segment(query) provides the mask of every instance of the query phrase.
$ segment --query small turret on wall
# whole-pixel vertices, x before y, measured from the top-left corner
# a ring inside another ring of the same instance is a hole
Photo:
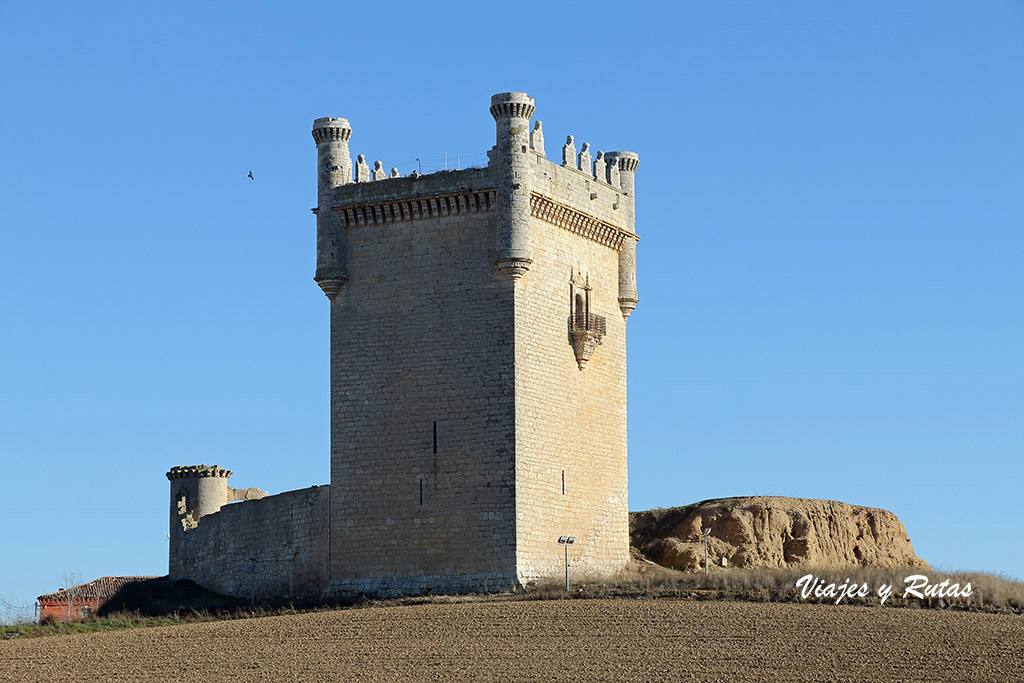
[[[172,467],[166,476],[171,481],[171,521],[172,533],[176,527],[182,530],[189,530],[198,526],[200,517],[217,512],[229,501],[229,488],[227,481],[233,472],[217,466],[196,465]]]
[[[209,466],[204,465],[178,466],[172,467],[166,474],[170,484],[170,532],[169,530],[171,574],[175,575],[174,564],[184,534],[198,527],[202,517],[219,512],[222,507],[230,502],[242,500],[255,500],[267,497],[268,493],[255,488],[243,489],[234,489],[228,485],[228,479],[233,473],[216,465]]]

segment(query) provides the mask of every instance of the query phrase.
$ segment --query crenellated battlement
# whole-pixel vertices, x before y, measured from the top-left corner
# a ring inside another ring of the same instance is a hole
[[[348,144],[352,129],[347,119],[327,117],[314,121],[313,132],[320,154],[319,201],[314,211],[318,220],[318,264],[315,278],[332,302],[345,288],[348,276],[348,230],[356,227],[492,213],[498,214],[495,267],[498,274],[517,281],[529,271],[532,263],[529,220],[534,218],[564,228],[622,252],[620,284],[623,317],[628,317],[636,303],[635,271],[635,258],[634,176],[640,159],[632,152],[598,150],[594,156],[588,141],[577,150],[574,135],[568,135],[562,149],[560,165],[546,157],[543,123],[538,119],[530,129],[530,121],[536,110],[534,99],[524,92],[505,92],[492,96],[489,110],[496,123],[496,143],[488,152],[488,167],[402,177],[394,167],[389,176],[378,159],[371,170],[364,155],[360,153],[350,172]]]
[[[344,118],[326,117],[315,119],[312,134],[315,141],[318,145],[324,142],[348,142],[352,134],[352,130],[348,120]]]
[[[215,477],[228,478],[232,475],[232,471],[224,469],[216,465],[211,466],[203,465],[177,466],[172,467],[166,474],[169,480],[192,478]]]
[[[535,101],[524,92],[506,92],[492,95],[490,111],[495,120],[519,118],[529,120],[535,112]]]

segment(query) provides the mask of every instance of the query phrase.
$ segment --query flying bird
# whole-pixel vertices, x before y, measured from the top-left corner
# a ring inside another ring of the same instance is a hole
[[[254,179],[253,173],[250,171],[248,175],[249,179]]]

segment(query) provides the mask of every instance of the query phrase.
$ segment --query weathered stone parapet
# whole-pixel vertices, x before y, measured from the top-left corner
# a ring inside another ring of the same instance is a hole
[[[620,187],[610,185],[605,177],[596,178],[591,174],[581,171],[574,166],[564,166],[534,155],[531,191],[535,194],[540,194],[582,213],[597,217],[608,223],[629,231],[633,230],[633,225],[628,223],[629,217],[623,209],[625,194]],[[600,162],[604,164],[604,156]]]
[[[216,465],[210,466],[204,465],[178,466],[173,467],[165,474],[169,480],[173,480],[186,478],[209,477],[220,477],[227,478],[232,475],[232,471],[224,469]]]
[[[495,188],[497,182],[492,168],[486,167],[445,170],[423,175],[398,176],[389,178],[387,182],[352,183],[335,188],[325,202],[325,206],[336,210],[340,207],[344,207],[395,200],[405,200],[416,197],[479,191]]]

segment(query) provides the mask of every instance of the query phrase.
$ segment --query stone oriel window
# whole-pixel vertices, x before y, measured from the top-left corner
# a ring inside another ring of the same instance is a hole
[[[574,352],[578,365],[579,370],[583,370],[585,365],[597,347],[601,344],[601,340],[606,331],[606,319],[602,316],[591,314],[591,289],[588,276],[584,276],[581,272],[575,271],[570,282],[570,311],[568,324],[569,330],[569,340]]]

